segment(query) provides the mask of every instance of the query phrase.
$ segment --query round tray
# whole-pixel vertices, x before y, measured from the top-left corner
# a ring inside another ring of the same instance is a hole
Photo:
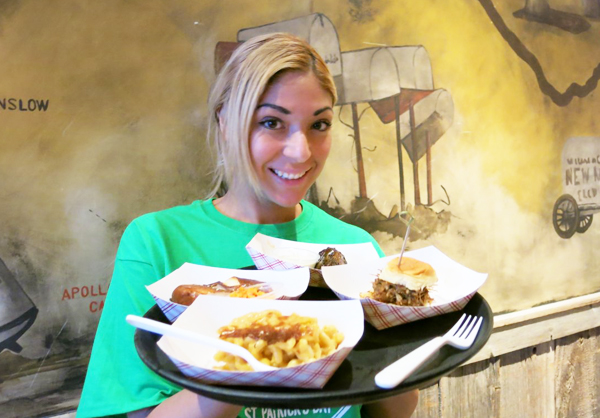
[[[140,329],[135,330],[135,346],[142,361],[153,371],[170,381],[201,395],[218,400],[241,405],[277,408],[318,408],[367,403],[413,389],[426,387],[451,372],[476,354],[488,340],[493,328],[493,314],[489,305],[481,295],[476,293],[463,310],[433,317],[379,331],[366,322],[363,337],[322,389],[296,389],[271,387],[221,386],[204,384],[186,377],[156,344],[160,336]],[[473,345],[467,350],[459,350],[447,345],[412,375],[394,389],[381,389],[374,384],[374,377],[381,369],[433,338],[444,334],[455,324],[463,313],[484,317],[483,324]],[[307,300],[325,300],[338,299],[330,289],[310,287],[300,299]],[[156,304],[143,316],[167,323],[169,323]]]

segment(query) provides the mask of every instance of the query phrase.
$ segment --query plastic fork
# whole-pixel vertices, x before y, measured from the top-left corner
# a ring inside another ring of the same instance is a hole
[[[183,339],[190,342],[207,345],[240,357],[244,359],[252,368],[255,371],[268,371],[277,370],[277,368],[264,364],[257,359],[247,350],[241,346],[216,338],[209,337],[192,331],[170,325],[154,320],[134,315],[126,315],[126,321],[130,324],[137,328],[161,335]]]
[[[459,320],[447,333],[442,336],[437,337],[424,344],[388,366],[379,372],[375,377],[375,382],[378,387],[385,389],[390,389],[396,387],[438,351],[444,345],[449,344],[456,348],[463,350],[469,348],[473,343],[483,321],[483,317],[473,317],[469,315],[463,314]]]

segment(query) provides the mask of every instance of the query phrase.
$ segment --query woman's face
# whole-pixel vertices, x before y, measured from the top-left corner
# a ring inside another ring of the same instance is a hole
[[[332,99],[329,93],[321,87],[317,79],[312,73],[288,72],[280,76],[267,89],[259,100],[252,121],[249,145],[252,165],[257,175],[260,186],[268,203],[287,208],[294,207],[305,195],[309,188],[316,180],[323,168],[331,147],[331,126],[333,118]]]

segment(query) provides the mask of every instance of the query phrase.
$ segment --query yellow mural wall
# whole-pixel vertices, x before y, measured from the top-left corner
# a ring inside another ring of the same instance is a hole
[[[353,50],[374,45],[424,45],[431,59],[435,85],[451,92],[456,110],[453,126],[433,148],[434,193],[437,199],[444,198],[440,184],[449,191],[452,205],[436,204],[433,209],[450,211],[453,217],[447,232],[411,244],[413,248],[432,244],[477,270],[490,272],[490,278],[482,290],[496,311],[515,310],[550,301],[595,291],[599,288],[597,252],[598,232],[593,227],[569,240],[559,239],[552,227],[552,213],[554,204],[563,191],[561,175],[561,152],[568,137],[598,136],[598,123],[593,114],[600,106],[598,94],[594,91],[582,98],[575,97],[567,106],[558,106],[542,93],[532,69],[518,57],[496,29],[483,8],[477,3],[454,3],[451,7],[434,2],[363,2],[363,20],[359,22],[344,9],[332,3],[319,9],[336,23],[342,50]],[[593,29],[576,35],[551,27],[514,18],[511,13],[522,8],[524,2],[512,1],[495,5],[507,24],[537,58],[549,82],[562,93],[573,83],[584,85],[598,64],[600,45]],[[366,171],[371,174],[367,181],[369,193],[384,214],[397,202],[398,186],[393,126],[382,127],[373,112],[366,112],[361,126],[364,147],[370,149]],[[387,248],[389,253],[400,250],[401,240],[394,238]],[[338,198],[343,188],[339,182],[332,179]],[[347,187],[349,200],[358,186]],[[330,162],[331,173],[340,169]],[[563,9],[573,2],[563,1]]]
[[[512,311],[597,291],[600,287],[599,224],[593,223],[587,231],[566,239],[559,237],[553,227],[553,205],[564,192],[561,154],[569,137],[600,137],[598,114],[600,99],[596,86],[560,105],[542,91],[535,71],[512,47],[483,6],[488,0],[470,2],[351,0],[274,1],[109,1],[70,0],[50,3],[22,0],[0,3],[0,215],[2,219],[0,257],[14,280],[40,312],[30,330],[20,337],[17,344],[0,352],[3,380],[33,376],[38,359],[46,358],[46,365],[86,363],[121,232],[132,219],[141,214],[202,198],[209,185],[211,158],[205,147],[206,95],[214,74],[214,48],[218,41],[236,42],[239,30],[321,13],[335,26],[341,52],[384,46],[422,46],[430,57],[434,87],[450,93],[454,108],[453,123],[432,149],[432,203],[424,213],[415,210],[412,165],[405,152],[403,158],[407,205],[421,215],[420,227],[427,230],[428,216],[445,221],[409,242],[408,250],[433,245],[469,268],[490,274],[481,292],[496,312]],[[561,95],[574,83],[584,86],[600,62],[599,19],[589,19],[590,29],[577,34],[549,25],[513,16],[524,7],[524,0],[494,1],[493,6],[506,26],[536,59],[548,83]],[[383,216],[396,212],[400,201],[398,162],[393,123],[384,125],[369,106],[362,102],[360,125],[367,195]],[[353,131],[340,122],[352,121],[348,107],[338,107],[331,158],[317,185],[321,202],[332,189],[340,209],[349,214],[359,190]],[[388,255],[400,250],[403,238],[386,230],[371,231]],[[581,16],[580,2],[564,0],[552,2],[554,8]],[[41,380],[29,386],[30,393],[50,390],[52,386]],[[420,162],[421,195],[425,199],[426,163]]]

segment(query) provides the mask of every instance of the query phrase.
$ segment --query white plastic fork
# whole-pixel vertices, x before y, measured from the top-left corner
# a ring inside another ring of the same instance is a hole
[[[218,349],[240,357],[244,359],[251,366],[254,371],[268,371],[277,370],[277,368],[264,364],[257,359],[247,350],[241,346],[216,338],[209,337],[186,329],[180,328],[147,318],[134,315],[126,315],[126,321],[130,324],[137,328],[158,334],[183,339],[192,342],[211,346]]]
[[[459,320],[447,333],[442,336],[434,338],[383,369],[375,377],[375,382],[378,387],[385,389],[390,389],[396,387],[438,351],[444,344],[449,344],[456,348],[464,350],[470,347],[473,343],[483,321],[483,317],[474,317],[463,314]]]

